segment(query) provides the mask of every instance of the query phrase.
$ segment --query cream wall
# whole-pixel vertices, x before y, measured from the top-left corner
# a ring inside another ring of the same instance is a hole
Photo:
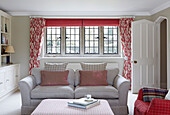
[[[16,53],[12,55],[12,61],[15,63],[19,63],[21,64],[21,68],[20,72],[21,74],[21,78],[23,78],[27,76],[28,75],[29,67],[29,46],[30,28],[30,18],[27,16],[13,16],[12,19],[12,45],[14,46]],[[169,20],[170,18],[170,13],[169,15],[170,9],[169,7],[168,9],[160,12],[152,16],[136,16],[135,21],[138,20],[143,19],[154,20],[161,15],[168,17]],[[169,26],[170,28],[170,23]],[[170,29],[169,32],[170,34]]]
[[[29,17],[23,17],[25,16],[18,17],[14,16],[16,17],[12,17],[11,29],[12,31],[11,35],[12,45],[13,45],[15,50],[15,54],[12,54],[12,62],[15,63],[19,63],[20,65],[20,72],[21,78],[26,77],[28,75],[29,67],[29,42],[30,30],[29,32],[30,25],[30,21]]]
[[[166,68],[168,68],[167,73],[168,71],[167,84],[168,82],[168,87],[166,87],[170,89],[170,52],[169,54],[170,50],[170,44],[169,46],[170,42],[170,8],[168,8],[155,14],[151,16],[152,20],[155,21],[158,17],[162,16],[167,18],[168,27],[168,31],[169,35],[167,41],[167,46],[168,48],[167,53],[168,53],[167,56],[168,54],[167,62],[169,66]]]
[[[12,19],[12,32],[11,37],[12,35],[12,45],[14,46],[15,50],[15,54],[12,54],[12,62],[17,63],[18,63],[22,66],[20,68],[21,78],[23,78],[27,76],[28,76],[29,68],[29,45],[30,29],[29,31],[30,27],[30,18],[27,16],[13,16]],[[146,19],[151,20],[150,18],[152,17],[144,16],[140,16],[142,17],[136,17],[135,20]],[[121,59],[117,59],[113,60],[113,62],[117,62],[120,63]]]
[[[151,16],[136,16],[134,20],[135,21],[145,19],[152,21]]]

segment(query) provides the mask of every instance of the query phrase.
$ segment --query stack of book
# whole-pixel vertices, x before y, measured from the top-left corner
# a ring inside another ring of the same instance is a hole
[[[68,101],[68,106],[79,108],[83,109],[87,109],[98,105],[100,104],[100,101],[92,98],[88,99],[86,98],[83,98],[76,100],[69,102]]]

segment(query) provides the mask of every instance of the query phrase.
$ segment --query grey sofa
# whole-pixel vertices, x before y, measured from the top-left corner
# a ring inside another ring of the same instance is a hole
[[[20,92],[21,90],[22,104],[21,111],[22,115],[29,115],[37,106],[41,101],[41,100],[49,98],[52,99],[67,99],[80,98],[87,94],[91,94],[94,98],[102,99],[106,99],[109,103],[111,108],[116,115],[124,115],[128,114],[127,97],[130,84],[130,82],[124,78],[122,76],[118,75],[119,71],[118,69],[110,70],[108,70],[107,77],[108,86],[79,86],[79,75],[77,75],[71,68],[69,71],[68,79],[69,86],[40,86],[41,81],[41,77],[40,73],[41,69],[39,68],[34,68],[32,71],[32,75],[27,77],[23,79],[19,82]]]

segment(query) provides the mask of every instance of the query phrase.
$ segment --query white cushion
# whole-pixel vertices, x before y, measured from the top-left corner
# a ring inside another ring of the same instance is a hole
[[[166,93],[165,99],[170,100],[170,88],[167,94]]]

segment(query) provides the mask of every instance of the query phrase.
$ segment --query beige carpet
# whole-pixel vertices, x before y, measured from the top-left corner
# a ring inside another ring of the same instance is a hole
[[[21,95],[19,91],[16,92],[8,97],[0,101],[0,115],[19,115],[21,114],[20,110],[21,112],[20,106],[21,108]],[[137,95],[132,94],[131,91],[129,91],[128,98],[129,114],[129,115],[133,115],[134,101],[136,100],[137,96]]]

